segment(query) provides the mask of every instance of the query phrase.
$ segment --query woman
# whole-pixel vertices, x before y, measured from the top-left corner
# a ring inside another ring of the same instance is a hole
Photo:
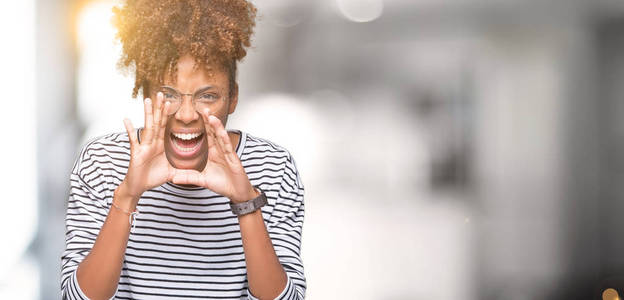
[[[240,131],[224,130],[228,115],[234,112],[238,102],[238,87],[235,80],[237,63],[245,56],[255,22],[256,8],[243,0],[179,1],[128,1],[115,11],[114,20],[123,49],[121,64],[135,73],[134,98],[140,92],[144,95],[145,127],[136,131],[129,120],[124,120],[127,133],[116,133],[94,139],[83,148],[70,176],[70,191],[66,219],[66,248],[62,257],[62,296],[67,299],[110,299],[212,298],[225,299],[304,299],[306,286],[300,249],[304,210],[303,187],[293,159],[285,149],[265,140]]]

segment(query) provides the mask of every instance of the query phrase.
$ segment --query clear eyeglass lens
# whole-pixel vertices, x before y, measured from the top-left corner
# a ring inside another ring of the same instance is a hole
[[[169,88],[164,88],[160,90],[163,94],[163,100],[171,102],[169,107],[168,116],[176,113],[182,105],[183,99],[182,95],[176,91]],[[216,102],[222,98],[218,95],[213,93],[201,93],[203,94],[194,95],[192,99],[193,104],[196,111],[201,113],[205,108],[210,108],[210,105]]]
[[[201,102],[195,102],[195,107],[196,111],[200,113],[201,114],[205,108],[210,108],[210,104]]]
[[[172,115],[176,113],[179,109],[181,105],[181,101],[170,101],[170,105],[168,109],[168,115]],[[164,101],[168,101],[170,100],[166,100]]]
[[[211,92],[207,92],[203,93],[194,95],[193,100],[194,106],[197,112],[201,114],[204,110],[206,108],[210,108],[210,106],[220,100],[221,98],[218,94]]]

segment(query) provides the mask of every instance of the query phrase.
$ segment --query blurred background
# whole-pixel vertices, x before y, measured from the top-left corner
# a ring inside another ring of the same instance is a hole
[[[609,286],[624,296],[624,117],[624,3],[620,0],[496,0],[256,0],[260,15],[253,45],[239,70],[240,102],[228,125],[274,141],[292,151],[306,187],[306,211],[302,251],[308,285],[307,299],[601,299],[602,291]],[[60,299],[60,257],[64,247],[64,218],[71,166],[85,140],[107,133],[123,131],[122,118],[129,117],[135,125],[144,122],[140,101],[130,97],[133,80],[115,69],[120,50],[110,20],[114,0],[21,0],[0,11],[2,73],[4,146],[0,151],[5,171],[0,173],[4,194],[0,214],[3,242],[0,252],[0,299]]]

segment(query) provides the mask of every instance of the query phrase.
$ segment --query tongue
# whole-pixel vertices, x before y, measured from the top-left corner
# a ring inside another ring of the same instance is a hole
[[[183,147],[188,148],[192,147],[196,144],[198,140],[197,138],[189,140],[184,140],[177,138],[176,139],[177,144]]]

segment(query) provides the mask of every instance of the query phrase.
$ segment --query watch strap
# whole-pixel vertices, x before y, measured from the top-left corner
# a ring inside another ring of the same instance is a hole
[[[239,216],[251,213],[255,211],[268,203],[265,193],[257,187],[255,188],[260,191],[260,195],[248,201],[237,203],[230,202],[231,210],[233,214]]]

